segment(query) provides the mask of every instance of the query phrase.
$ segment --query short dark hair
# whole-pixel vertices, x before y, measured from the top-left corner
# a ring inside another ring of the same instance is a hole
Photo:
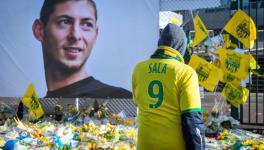
[[[44,0],[43,6],[42,6],[40,14],[40,19],[44,25],[45,27],[47,24],[50,16],[55,10],[56,5],[58,5],[60,3],[68,1],[81,1],[79,0]],[[97,22],[97,8],[95,2],[92,0],[86,0],[91,3],[94,9],[95,14],[95,18]]]

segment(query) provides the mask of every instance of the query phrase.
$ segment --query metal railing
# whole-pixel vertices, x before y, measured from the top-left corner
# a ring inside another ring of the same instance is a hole
[[[250,75],[251,80],[247,86],[250,92],[250,95],[246,104],[240,106],[240,110],[239,117],[241,124],[250,125],[258,125],[263,126],[264,124],[264,76],[260,77],[255,75]],[[263,33],[264,25],[264,16],[263,18],[264,10],[264,2],[259,0],[252,0],[247,3],[241,3],[240,1],[241,5],[240,8],[244,10],[254,21],[256,25],[257,31],[257,37],[254,48],[249,50],[250,52],[254,57],[261,68],[258,70],[258,73],[264,74],[264,53],[263,49],[264,45],[264,31]]]
[[[254,57],[261,68],[256,72],[264,74],[264,31],[264,14],[263,10],[264,5],[264,1],[260,0],[187,0],[161,0],[160,12],[169,11],[181,16],[179,19],[182,27],[186,32],[191,34],[194,29],[192,20],[194,15],[198,14],[209,31],[213,31],[213,35],[217,35],[221,31],[232,15],[237,9],[241,9],[249,15],[254,21],[256,25],[257,31],[257,37],[254,48],[250,49],[249,52]],[[250,125],[255,125],[260,126],[264,125],[264,77],[259,77],[254,75],[250,75],[249,82],[247,86],[250,92],[246,105],[241,105],[238,109],[234,107],[231,107],[231,115],[235,118],[240,120],[241,124]],[[168,16],[160,15],[160,22],[169,21]],[[221,92],[224,85],[220,83],[217,89],[218,92]],[[241,44],[237,43],[241,48],[243,48]],[[198,51],[202,53],[205,51]]]

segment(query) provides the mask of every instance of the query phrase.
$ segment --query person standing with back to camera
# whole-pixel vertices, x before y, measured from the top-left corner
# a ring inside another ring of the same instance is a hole
[[[97,10],[95,2],[92,0],[45,0],[41,9],[40,15],[40,19],[36,19],[32,27],[34,35],[37,40],[41,42],[44,62],[45,74],[48,91],[46,97],[64,97],[69,98],[80,97],[103,98],[132,98],[131,92],[125,89],[108,85],[96,79],[89,75],[85,68],[85,64],[90,55],[97,38],[99,30],[97,24]]]
[[[204,130],[201,109],[201,102],[200,98],[198,78],[195,71],[189,66],[184,63],[183,56],[186,50],[187,42],[186,36],[182,28],[170,23],[162,31],[158,44],[159,46],[150,59],[144,61],[137,64],[134,70],[132,78],[132,91],[134,100],[138,108],[138,138],[137,149],[140,150],[200,150],[205,149],[204,138]]]

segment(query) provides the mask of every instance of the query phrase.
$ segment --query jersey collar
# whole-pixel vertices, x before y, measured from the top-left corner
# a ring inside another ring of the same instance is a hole
[[[168,46],[160,46],[151,57],[152,58],[159,58],[163,59],[161,58],[168,59],[175,59],[182,63],[184,63],[184,60],[181,54],[175,49]]]

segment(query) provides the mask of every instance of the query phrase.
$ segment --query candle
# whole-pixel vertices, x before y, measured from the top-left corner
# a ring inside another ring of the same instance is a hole
[[[75,100],[76,110],[79,111],[79,98],[76,98]]]

